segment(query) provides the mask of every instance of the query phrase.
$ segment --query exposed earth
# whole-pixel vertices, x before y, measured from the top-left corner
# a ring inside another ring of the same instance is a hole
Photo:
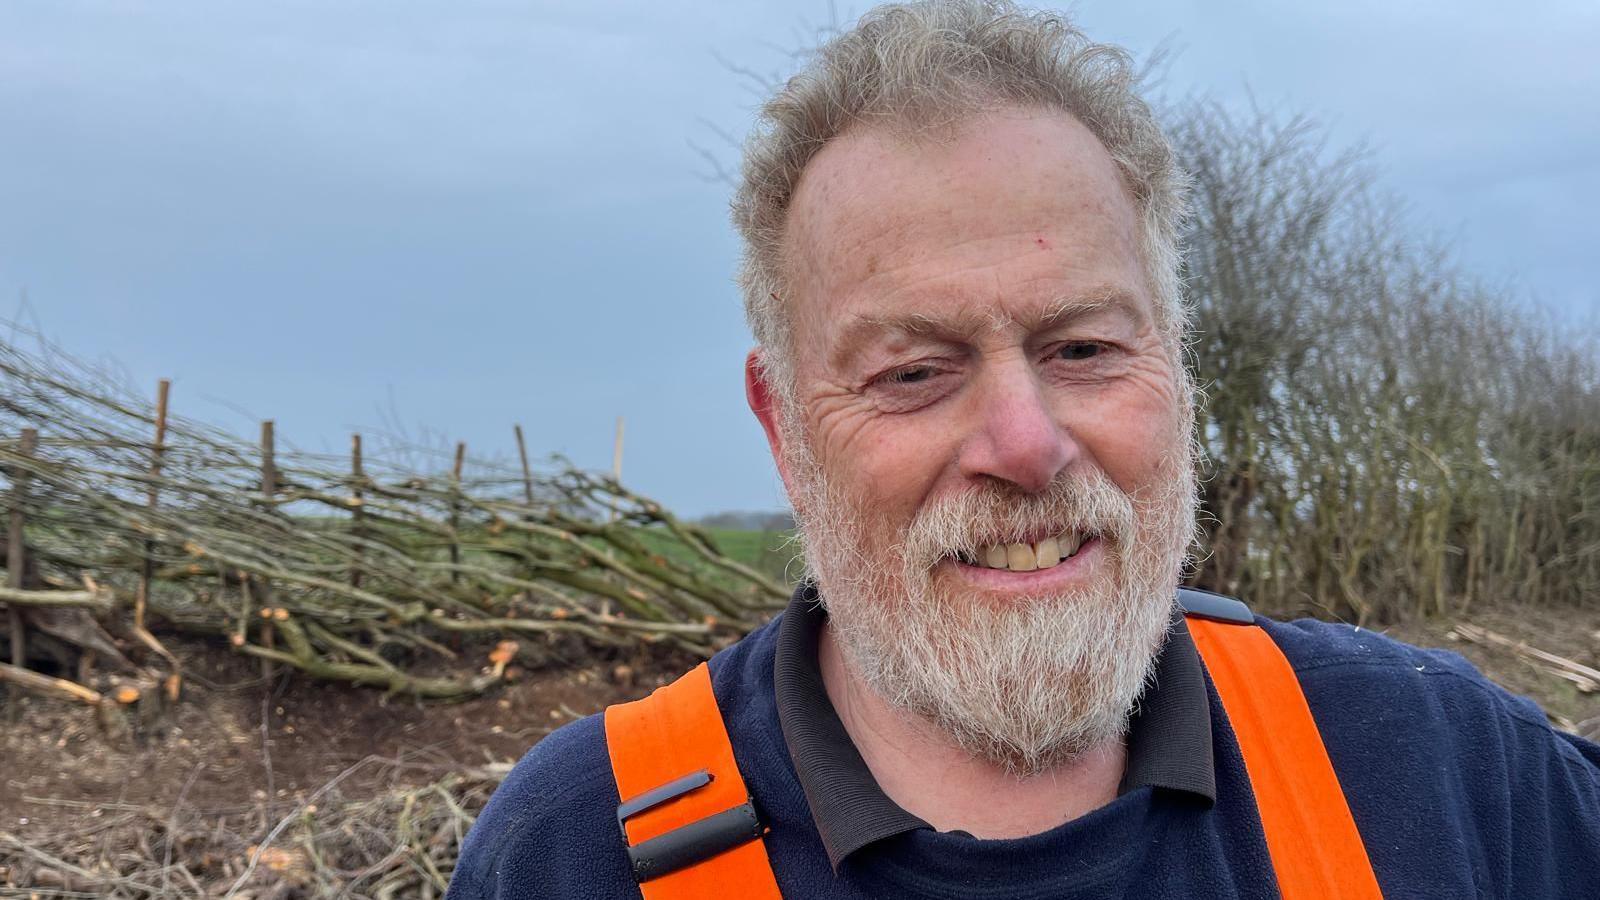
[[[34,697],[4,700],[0,738],[0,896],[221,895],[238,882],[238,897],[349,895],[390,884],[396,896],[430,895],[449,867],[403,880],[406,846],[413,844],[441,860],[453,860],[453,849],[430,845],[456,840],[506,767],[546,734],[567,721],[642,694],[694,662],[664,653],[599,659],[573,648],[495,694],[459,703],[421,703],[371,690],[283,676],[264,681],[256,664],[210,643],[173,640],[187,672],[184,699],[143,732],[112,739],[85,707]],[[1508,648],[1452,639],[1453,622],[1428,620],[1382,629],[1402,640],[1459,651],[1505,687],[1538,700],[1561,728],[1600,733],[1600,693],[1584,693]],[[1462,620],[1582,664],[1600,669],[1600,610],[1499,610]],[[404,819],[420,795],[445,778],[463,815],[415,841],[378,819],[391,812]],[[274,825],[291,821],[269,849],[256,852]],[[298,824],[319,815],[319,830]],[[244,877],[252,854],[258,864]]]

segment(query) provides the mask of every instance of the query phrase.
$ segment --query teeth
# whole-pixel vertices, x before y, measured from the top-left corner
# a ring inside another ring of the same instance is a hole
[[[1058,536],[1045,538],[1034,544],[1021,543],[993,544],[980,549],[976,561],[964,554],[960,558],[968,564],[996,569],[1023,572],[1049,568],[1075,556],[1092,534],[1070,530]]]
[[[1059,538],[1060,546],[1063,558],[1070,558],[1078,552],[1084,542],[1088,539],[1089,535],[1081,533],[1068,531]]]
[[[1038,542],[1036,549],[1036,564],[1038,569],[1048,568],[1057,564],[1061,560],[1059,544],[1057,538],[1047,538]]]
[[[1006,546],[1006,553],[1009,570],[1021,572],[1031,571],[1037,568],[1036,555],[1032,545],[1021,543],[1011,543]]]

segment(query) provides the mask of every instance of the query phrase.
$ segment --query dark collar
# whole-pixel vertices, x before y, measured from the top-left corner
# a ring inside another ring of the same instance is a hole
[[[827,695],[818,663],[818,642],[826,617],[814,585],[803,584],[796,592],[781,621],[774,664],[776,702],[783,734],[824,846],[835,870],[853,852],[876,841],[930,825],[893,802],[880,788],[847,733]],[[1215,780],[1208,701],[1199,657],[1182,616],[1178,616],[1157,659],[1153,682],[1144,692],[1130,719],[1127,765],[1118,794],[1148,786],[1192,793],[1214,803]]]

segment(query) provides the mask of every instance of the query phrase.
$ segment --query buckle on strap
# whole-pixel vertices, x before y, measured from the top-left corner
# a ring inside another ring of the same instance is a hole
[[[749,798],[742,804],[684,825],[635,845],[629,844],[625,823],[628,819],[672,801],[710,784],[715,777],[707,770],[700,770],[649,790],[618,805],[617,818],[636,881],[642,883],[696,864],[761,837],[766,832]]]
[[[1179,588],[1177,592],[1177,600],[1182,612],[1186,615],[1209,620],[1239,625],[1253,625],[1255,621],[1253,614],[1247,605],[1236,599],[1212,592],[1189,588]]]

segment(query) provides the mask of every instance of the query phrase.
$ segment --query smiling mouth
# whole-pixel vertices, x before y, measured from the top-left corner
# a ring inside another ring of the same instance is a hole
[[[1018,542],[988,545],[982,548],[976,557],[966,552],[958,552],[954,557],[961,563],[975,567],[1024,572],[1051,568],[1075,556],[1085,544],[1096,537],[1096,533],[1071,529],[1061,534],[1044,538],[1035,542]]]

